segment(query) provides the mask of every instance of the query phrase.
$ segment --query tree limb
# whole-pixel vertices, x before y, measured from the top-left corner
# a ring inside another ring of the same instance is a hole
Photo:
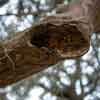
[[[95,1],[90,0],[88,0],[92,2],[92,6],[91,11],[89,10],[90,5],[87,5],[89,1],[83,0],[83,3],[79,2],[70,4],[68,6],[64,6],[66,7],[64,11],[61,10],[60,12],[54,15],[50,16],[46,16],[36,25],[22,32],[16,33],[16,34],[12,39],[4,41],[2,46],[0,43],[0,86],[5,86],[9,84],[11,84],[27,77],[44,69],[53,64],[56,64],[57,62],[67,58],[75,58],[79,57],[83,55],[88,51],[90,44],[90,33],[96,30],[93,29],[100,30],[95,28],[100,24],[99,19],[97,21],[95,16],[91,20],[91,13],[89,13],[89,11],[94,13],[95,10],[92,10],[93,9],[98,8],[95,14],[97,15],[94,15],[100,17],[99,16],[98,11],[100,7],[98,7],[100,3],[99,4],[99,0],[93,0]]]

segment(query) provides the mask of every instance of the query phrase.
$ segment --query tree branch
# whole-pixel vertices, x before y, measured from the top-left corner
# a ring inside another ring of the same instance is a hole
[[[12,39],[4,41],[3,44],[3,48],[1,44],[0,47],[1,50],[0,53],[0,58],[2,58],[0,61],[0,86],[5,86],[9,84],[11,84],[27,77],[44,69],[53,64],[56,64],[57,62],[67,58],[75,58],[79,57],[83,55],[88,51],[90,44],[90,34],[94,29],[98,30],[100,29],[95,27],[100,24],[99,19],[97,21],[96,17],[91,18],[93,17],[91,15],[92,13],[97,14],[96,15],[94,15],[99,17],[99,12],[98,12],[100,7],[98,7],[100,3],[99,4],[99,0],[92,0],[86,1],[88,0],[83,0],[83,2],[72,3],[70,4],[65,8],[67,10],[61,11],[62,12],[51,16],[46,16],[36,25],[22,32],[16,33],[16,34]],[[92,2],[92,8],[86,4],[91,4],[90,1]],[[12,65],[14,65],[15,69],[12,69]],[[94,7],[98,8],[98,9],[94,9],[96,8]],[[96,13],[95,12],[95,10],[97,10]],[[6,54],[5,52],[6,49]]]

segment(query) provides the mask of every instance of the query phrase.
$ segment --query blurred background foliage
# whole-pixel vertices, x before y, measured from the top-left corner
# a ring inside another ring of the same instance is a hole
[[[10,86],[8,86],[4,88],[0,88],[0,100],[100,100],[100,34],[98,33],[91,33],[91,46],[89,52],[83,56],[79,59],[72,59],[57,63],[57,64],[39,73],[17,83]],[[33,24],[38,22],[41,17],[50,14],[54,14],[55,12],[55,8],[56,8],[58,4],[63,3],[67,4],[73,0],[0,0],[0,40],[4,40],[13,36],[15,32],[21,31],[33,25]]]

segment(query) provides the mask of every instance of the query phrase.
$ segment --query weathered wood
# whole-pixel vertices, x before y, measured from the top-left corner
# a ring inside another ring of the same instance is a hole
[[[17,33],[13,38],[2,43],[0,43],[0,86],[5,86],[16,82],[27,77],[44,69],[50,66],[51,65],[58,63],[57,62],[67,58],[75,58],[79,57],[83,55],[88,51],[90,44],[90,33],[93,32],[94,27],[93,26],[93,21],[90,21],[90,16],[88,11],[88,14],[86,9],[84,9],[85,4],[84,6],[80,6],[84,3],[77,2],[79,3],[70,4],[65,8],[63,8],[67,10],[63,11],[62,8],[58,8],[57,13],[57,14],[51,16],[47,16],[42,19],[42,21],[36,25],[31,27],[31,28],[25,30],[25,31]],[[82,0],[84,1],[86,0]]]
[[[85,14],[88,16],[88,20],[92,23],[93,31],[94,32],[95,32],[99,33],[100,31],[100,1],[98,0],[80,0],[81,5],[84,9],[85,10]]]
[[[32,27],[34,28],[28,29],[25,31],[19,33],[14,37],[10,40],[5,41],[1,46],[2,50],[1,48],[0,65],[0,86],[5,86],[9,84],[13,83],[24,78],[33,74],[34,73],[36,73],[46,68],[51,65],[56,63],[59,59],[60,60],[59,56],[57,56],[53,50],[51,53],[51,51],[45,48],[39,48],[31,44],[31,40],[32,36],[36,31],[37,29],[38,31],[41,30],[36,28],[36,27]],[[41,26],[40,27],[41,29]]]

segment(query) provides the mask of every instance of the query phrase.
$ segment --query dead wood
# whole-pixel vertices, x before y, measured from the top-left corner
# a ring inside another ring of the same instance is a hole
[[[86,7],[87,5],[84,4],[85,0],[83,0],[84,2],[73,3],[68,5],[69,6],[58,7],[57,10],[57,14],[50,16],[45,16],[38,24],[33,26],[30,28],[25,30],[25,31],[17,33],[16,34],[13,38],[2,43],[0,43],[0,86],[5,86],[13,83],[25,78],[46,68],[50,66],[51,65],[58,63],[57,62],[67,58],[75,58],[79,57],[83,55],[88,51],[90,44],[90,33],[95,29],[94,22],[95,17],[91,22],[90,20],[91,17],[88,11],[88,14],[87,11],[88,7],[84,10],[84,6]],[[95,24],[95,25],[99,25],[100,23],[99,24]],[[97,1],[95,0],[92,2]]]

